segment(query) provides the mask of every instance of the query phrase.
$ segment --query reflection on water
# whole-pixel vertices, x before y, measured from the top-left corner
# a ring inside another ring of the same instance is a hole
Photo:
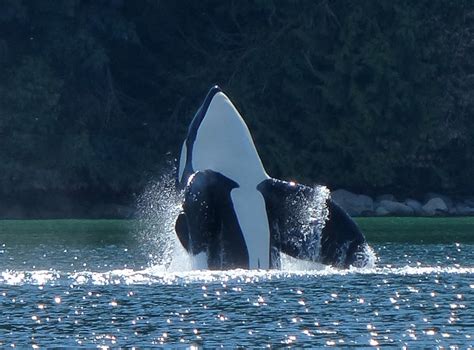
[[[0,347],[129,347],[136,346],[145,348],[157,345],[219,347],[285,346],[290,345],[312,347],[371,346],[468,348],[474,346],[474,247],[471,240],[445,244],[379,243],[373,245],[372,263],[369,268],[341,270],[284,257],[280,271],[253,270],[210,271],[200,270],[205,264],[206,256],[189,257],[177,241],[173,231],[174,218],[169,214],[179,210],[179,195],[171,191],[158,194],[153,187],[141,201],[144,220],[139,222],[64,221],[18,222],[0,222]],[[171,189],[171,178],[160,182],[168,184]]]
[[[192,344],[213,347],[222,345],[231,346],[281,345],[292,344],[300,346],[335,346],[350,345],[441,346],[458,345],[464,348],[473,344],[474,302],[472,297],[474,290],[474,267],[380,267],[362,270],[340,271],[328,268],[309,271],[247,271],[241,270],[214,272],[208,271],[164,272],[159,266],[140,270],[124,269],[102,272],[85,271],[64,273],[59,271],[3,271],[0,278],[0,301],[3,316],[0,322],[0,342],[4,347],[10,344],[48,346],[58,345],[149,346],[163,344]]]
[[[74,244],[42,235],[43,243],[13,241],[0,245],[0,303],[2,314],[0,321],[0,346],[103,346],[114,347],[166,345],[231,346],[277,346],[288,345],[322,347],[359,346],[458,347],[465,348],[474,345],[474,270],[473,245],[465,244],[378,244],[373,247],[379,260],[373,268],[341,270],[320,266],[311,266],[288,258],[281,271],[214,271],[192,270],[200,264],[177,250],[171,263],[147,265],[147,257],[137,240],[108,240]]]
[[[320,266],[315,270],[246,270],[239,269],[224,271],[196,270],[170,272],[162,266],[153,266],[143,270],[119,269],[103,272],[84,271],[68,272],[53,270],[31,270],[27,271],[7,270],[0,272],[0,283],[4,285],[21,285],[28,284],[41,286],[46,285],[53,285],[57,286],[66,285],[104,285],[123,284],[127,285],[138,284],[164,284],[169,285],[173,284],[180,285],[191,283],[220,283],[225,282],[234,283],[253,283],[293,279],[306,279],[328,277],[341,278],[345,276],[361,277],[365,275],[390,276],[448,275],[467,275],[474,274],[474,267],[413,267],[407,266],[399,268],[386,267],[366,268],[353,268],[346,270],[339,270],[331,267]]]

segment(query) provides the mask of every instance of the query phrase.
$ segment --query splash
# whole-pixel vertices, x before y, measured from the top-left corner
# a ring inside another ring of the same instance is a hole
[[[378,258],[375,252],[372,247],[367,244],[365,244],[361,252],[356,253],[356,260],[354,264],[355,267],[360,267],[368,269],[372,269],[375,268]]]
[[[312,191],[307,192],[302,189],[294,194],[290,199],[289,207],[291,212],[296,212],[296,218],[290,217],[287,223],[291,231],[301,232],[302,235],[295,234],[288,238],[294,240],[302,236],[299,240],[292,243],[300,247],[302,254],[300,262],[301,266],[312,266],[313,262],[317,262],[321,260],[321,242],[323,230],[329,217],[329,209],[326,203],[330,197],[330,192],[327,187],[318,185],[313,187]],[[354,267],[360,267],[373,268],[377,260],[376,254],[366,242],[355,254]],[[333,266],[340,268],[344,266],[345,261],[349,247],[352,242],[348,241],[337,248],[337,254],[338,259]],[[284,266],[284,261],[294,267],[295,263],[288,257],[283,257],[282,266]]]
[[[180,251],[175,251],[180,248],[174,230],[175,219],[179,214],[183,200],[183,192],[176,189],[174,176],[176,169],[172,168],[164,172],[157,181],[148,185],[143,194],[139,197],[137,206],[140,223],[138,226],[138,235],[144,249],[147,254],[152,264],[168,268],[176,254],[181,255]]]
[[[176,171],[176,167],[169,167],[159,178],[156,182],[151,183],[140,197],[138,201],[138,210],[140,223],[137,234],[141,243],[142,248],[148,256],[150,260],[150,265],[154,272],[160,272],[187,271],[207,268],[207,258],[201,254],[193,257],[189,255],[179,242],[174,228],[176,219],[182,209],[182,205],[184,198],[184,191],[177,190],[175,177]]]
[[[321,243],[322,231],[329,216],[329,211],[326,203],[329,197],[330,193],[329,189],[324,186],[315,186],[309,197],[302,200],[302,207],[300,207],[299,214],[302,224],[301,229],[303,233],[303,244],[307,246],[303,251],[307,252],[309,260],[314,261],[320,261]]]
[[[158,180],[150,184],[138,200],[138,208],[140,223],[137,234],[141,243],[142,248],[149,258],[150,267],[155,273],[198,270],[207,269],[207,257],[204,252],[196,256],[190,256],[180,243],[174,229],[175,221],[181,210],[184,197],[184,191],[176,190],[175,167],[171,167],[160,176]],[[300,231],[303,235],[290,235],[287,239],[299,239],[293,244],[302,246],[301,250],[307,253],[299,260],[281,253],[280,270],[286,270],[301,271],[319,269],[323,269],[327,266],[318,263],[321,249],[321,234],[328,218],[329,212],[326,203],[330,194],[328,188],[324,186],[315,186],[309,194],[302,191],[295,192],[295,196],[289,198],[287,205],[293,211],[299,213],[295,216],[290,218],[288,224],[292,226],[292,230]],[[375,265],[376,257],[372,249],[367,245],[358,257],[357,266],[366,266],[370,268]],[[341,256],[346,252],[341,252]]]
[[[411,276],[474,275],[474,267],[430,266],[421,267],[415,266],[360,268],[353,268],[342,270],[327,266],[318,266],[313,263],[306,265],[307,270],[298,270],[302,266],[299,261],[292,267],[291,262],[285,267],[289,270],[246,270],[240,269],[221,271],[201,270],[179,271],[170,272],[161,270],[155,266],[150,267],[143,270],[119,269],[103,272],[86,271],[70,272],[65,272],[45,270],[31,271],[0,271],[0,285],[35,285],[42,286],[46,285],[53,286],[63,285],[71,288],[81,285],[147,285],[151,284],[166,285],[179,285],[191,283],[239,283],[250,284],[284,279],[301,278],[312,278],[316,279],[328,276],[357,276],[362,275],[385,276]],[[474,289],[474,283],[469,287]]]

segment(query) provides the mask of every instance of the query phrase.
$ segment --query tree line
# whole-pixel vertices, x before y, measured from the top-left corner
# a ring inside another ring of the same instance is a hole
[[[458,195],[474,191],[474,2],[467,0],[374,1],[364,0],[253,0],[249,1],[71,0],[1,0],[0,5],[0,197],[29,199],[57,193],[100,200],[107,198],[128,201],[160,174],[178,154],[188,124],[210,86],[218,83],[235,103],[248,123],[265,166],[270,174],[276,177],[345,188],[371,194],[390,191],[408,195],[437,191]]]

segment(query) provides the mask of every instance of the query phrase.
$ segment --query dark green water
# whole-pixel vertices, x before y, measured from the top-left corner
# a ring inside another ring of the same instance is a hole
[[[172,233],[160,233],[160,227],[138,221],[0,221],[0,347],[15,346],[23,347],[84,346],[138,346],[143,348],[164,344],[178,346],[276,346],[291,345],[313,347],[355,346],[359,347],[384,346],[426,348],[455,346],[466,348],[474,346],[474,218],[360,218],[358,222],[373,247],[377,260],[374,267],[344,271],[307,264],[289,259],[283,265],[283,271],[196,271],[197,263],[176,246]]]
[[[474,217],[446,218],[439,217],[439,218],[388,217],[389,218],[357,218],[356,220],[370,242],[394,242],[417,243],[425,244],[432,243],[451,243],[455,242],[470,243],[474,243]]]

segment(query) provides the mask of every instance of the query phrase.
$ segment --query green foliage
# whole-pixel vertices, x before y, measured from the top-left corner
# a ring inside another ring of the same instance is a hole
[[[166,166],[170,154],[177,155],[189,121],[210,85],[217,83],[229,94],[247,120],[268,171],[274,176],[366,192],[394,191],[413,194],[434,190],[456,194],[474,192],[474,104],[474,4],[470,1],[427,0],[415,1],[278,1],[274,0],[232,1],[124,1],[118,0],[18,1],[2,0],[0,16],[0,192],[7,196],[17,192],[34,191],[92,194],[127,197],[138,192]]]

